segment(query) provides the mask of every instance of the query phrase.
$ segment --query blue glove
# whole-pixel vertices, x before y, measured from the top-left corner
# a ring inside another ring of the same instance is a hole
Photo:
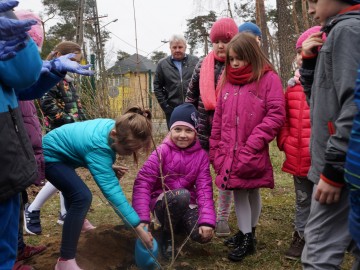
[[[21,50],[22,49],[26,46],[26,36],[24,40],[23,38],[7,41],[0,41],[0,61],[3,61],[8,60],[12,58],[16,55],[16,52]]]
[[[85,65],[81,65],[75,61],[71,60],[71,58],[75,57],[75,54],[71,53],[70,54],[64,55],[57,58],[51,61],[52,71],[54,68],[57,72],[64,73],[69,72],[76,73],[82,75],[90,76],[94,74],[94,71],[90,70],[87,69],[92,66],[90,65],[92,64]]]
[[[27,31],[29,31],[33,25],[37,24],[36,20],[28,19],[30,20],[23,20],[11,19],[1,16],[0,17],[0,40],[6,40],[4,41],[12,40],[18,38],[23,38]],[[11,0],[9,1],[0,1],[0,12],[5,12],[13,10],[11,9],[18,5],[18,1]]]

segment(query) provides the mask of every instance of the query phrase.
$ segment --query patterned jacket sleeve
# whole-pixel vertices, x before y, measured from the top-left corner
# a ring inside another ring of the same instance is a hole
[[[198,107],[198,105],[200,93],[199,83],[200,79],[200,70],[203,59],[201,59],[197,64],[193,72],[192,77],[189,84],[186,95],[185,100],[185,102],[192,103],[197,109]]]

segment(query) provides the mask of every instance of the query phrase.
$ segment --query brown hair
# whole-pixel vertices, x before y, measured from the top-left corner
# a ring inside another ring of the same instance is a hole
[[[226,68],[230,63],[229,52],[231,48],[235,52],[240,60],[246,61],[247,63],[252,65],[252,76],[248,81],[256,81],[258,82],[263,75],[265,66],[270,67],[275,73],[275,69],[271,63],[262,51],[256,40],[256,38],[253,34],[245,32],[241,32],[234,36],[227,46],[226,55],[226,63],[225,61]],[[225,82],[227,73],[225,67],[223,79]]]
[[[136,149],[143,148],[147,153],[150,151],[152,139],[152,124],[151,120],[152,116],[150,111],[146,109],[142,109],[139,107],[130,107],[126,112],[126,113],[116,119],[115,128],[117,134],[117,138],[120,143],[125,146],[129,149]],[[138,153],[134,152],[134,160],[137,164],[138,158]]]
[[[57,57],[57,53],[61,53],[59,54],[64,55],[71,53],[81,53],[81,49],[80,45],[74,42],[68,41],[63,41],[56,45],[52,52],[47,56],[46,60],[51,60]]]

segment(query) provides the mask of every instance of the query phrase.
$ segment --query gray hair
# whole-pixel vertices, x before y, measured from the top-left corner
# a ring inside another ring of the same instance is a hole
[[[185,48],[187,45],[187,44],[186,40],[184,36],[180,34],[175,34],[171,36],[169,40],[170,47],[172,43],[175,42],[181,42],[185,44]]]

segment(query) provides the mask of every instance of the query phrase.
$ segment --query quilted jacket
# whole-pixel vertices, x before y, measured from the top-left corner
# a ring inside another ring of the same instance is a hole
[[[211,132],[214,110],[209,111],[205,110],[203,102],[200,95],[199,80],[200,82],[200,70],[202,65],[203,59],[201,59],[195,67],[186,95],[185,103],[186,102],[192,103],[197,109],[199,113],[199,120],[198,133],[200,142],[203,148],[208,151],[209,149],[209,139]],[[214,75],[215,80],[214,84],[216,86],[222,72],[224,68],[224,63],[217,60],[215,60]]]
[[[135,227],[140,223],[139,217],[128,202],[116,176],[112,166],[116,158],[116,153],[110,146],[112,142],[109,136],[110,131],[114,128],[115,121],[111,119],[96,119],[64,125],[49,132],[43,138],[43,146],[45,162],[61,162],[69,164],[75,168],[80,167],[88,168],[94,179],[107,200],[111,203],[117,214],[122,218],[125,223]]]
[[[191,195],[191,204],[197,204],[199,211],[199,225],[207,225],[215,228],[216,217],[213,200],[212,179],[210,173],[208,154],[202,148],[198,141],[192,146],[185,149],[180,149],[167,137],[159,147],[152,153],[139,172],[135,181],[133,189],[133,197],[132,204],[134,208],[139,215],[142,222],[150,223],[150,211],[153,210],[158,197],[163,191],[161,182],[160,165],[161,165],[164,178],[164,182],[166,190],[172,190],[182,188],[187,189]],[[157,153],[161,158],[160,162]]]
[[[269,144],[276,136],[285,121],[285,101],[280,78],[276,73],[270,71],[265,73],[259,82],[254,82],[243,85],[233,85],[228,82],[225,84],[219,97],[215,111],[212,131],[210,139],[210,150],[209,155],[215,171],[217,174],[215,182],[220,189],[244,189],[265,187],[272,188],[274,187],[273,171],[269,155]]]
[[[293,87],[289,86],[286,91],[285,95],[286,105],[286,121],[279,134],[277,140],[278,146],[280,150],[285,152],[286,158],[283,164],[282,170],[293,175],[298,176],[306,177],[308,173],[311,163],[310,152],[309,148],[311,131],[310,114],[310,109],[306,101],[306,97],[303,91],[303,87],[299,84],[295,84]]]

